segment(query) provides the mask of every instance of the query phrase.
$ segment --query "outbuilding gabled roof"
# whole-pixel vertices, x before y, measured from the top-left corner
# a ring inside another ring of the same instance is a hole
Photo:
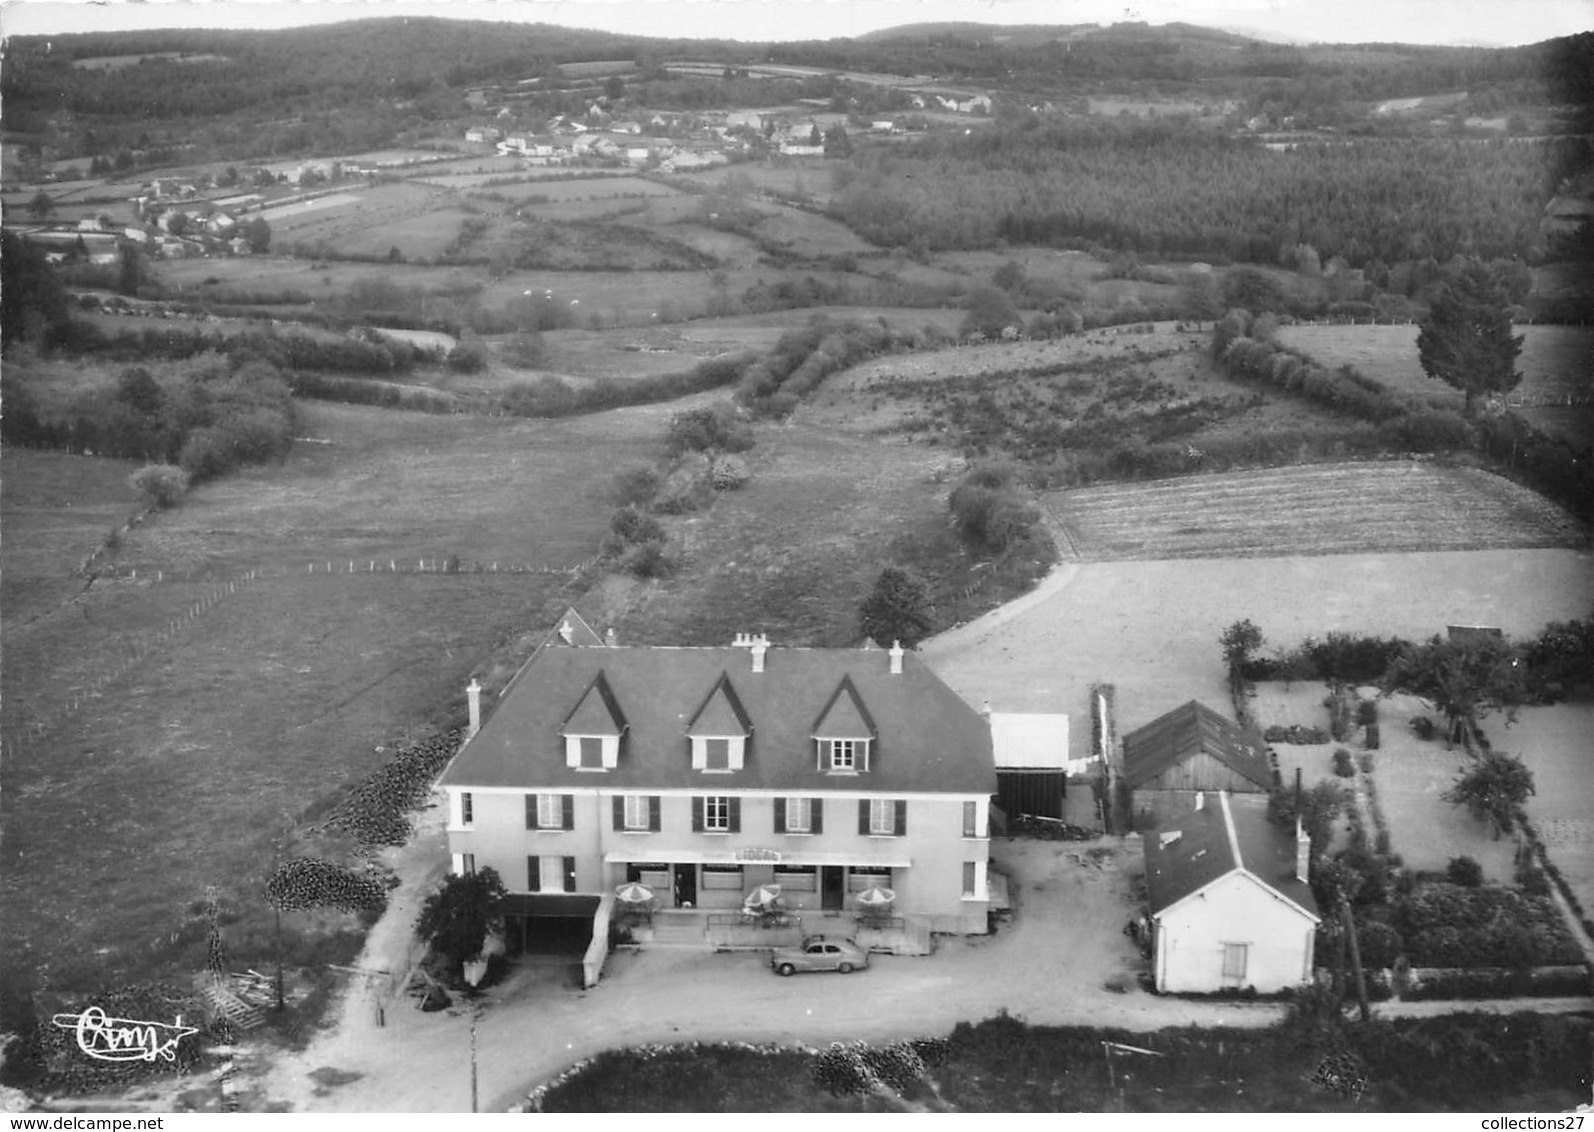
[[[441,777],[442,784],[466,789],[555,790],[566,787],[638,790],[692,788],[689,729],[707,727],[709,713],[741,716],[757,737],[758,753],[724,781],[727,788],[813,794],[828,790],[991,794],[996,788],[990,733],[985,719],[942,682],[914,652],[903,656],[901,673],[891,673],[889,653],[875,649],[768,649],[757,673],[748,647],[680,648],[616,646],[599,648],[546,648],[526,667]],[[625,726],[625,742],[615,766],[601,775],[567,766],[564,735],[577,726]],[[815,730],[833,727],[843,737],[881,739],[866,773],[839,778],[819,766],[814,756]]]
[[[1232,808],[1225,792],[1207,797],[1203,807],[1168,821],[1145,837],[1146,876],[1149,912],[1153,917],[1193,896],[1230,874],[1244,873],[1314,920],[1319,916],[1310,886],[1296,877],[1296,842],[1287,832],[1269,821],[1264,811],[1247,807]]]
[[[1131,790],[1194,756],[1204,754],[1222,763],[1262,791],[1270,790],[1274,784],[1265,742],[1259,733],[1230,721],[1199,702],[1193,700],[1124,736],[1124,780]]]

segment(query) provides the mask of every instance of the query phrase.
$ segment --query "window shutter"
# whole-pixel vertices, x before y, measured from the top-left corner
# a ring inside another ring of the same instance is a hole
[[[859,834],[867,836],[870,832],[870,800],[861,798],[859,802],[858,818]]]
[[[827,753],[827,743],[823,740],[816,740],[816,769],[822,771],[826,769],[825,764],[825,760]]]
[[[704,798],[695,795],[692,799],[692,832],[702,833],[704,829]]]
[[[661,796],[650,796],[648,800],[649,816],[649,831],[658,832],[662,829],[661,816]]]
[[[897,800],[895,804],[894,823],[894,832],[896,836],[904,836],[906,832],[907,800]]]
[[[574,826],[573,819],[573,795],[563,795],[561,803],[561,829],[566,830],[572,830]]]
[[[740,830],[740,808],[741,798],[732,795],[729,799],[729,832],[737,834]]]
[[[786,801],[785,797],[777,797],[774,801],[774,833],[783,834],[787,832]]]
[[[613,797],[613,830],[622,831],[625,827],[625,798],[619,794]]]
[[[569,893],[576,892],[576,859],[572,856],[563,857],[564,883],[563,891]]]
[[[540,892],[540,864],[537,856],[527,856],[528,880],[528,891],[533,893]]]
[[[528,793],[525,797],[525,822],[527,830],[534,830],[538,829],[537,818],[537,795]]]
[[[823,833],[823,799],[817,797],[810,800],[810,832],[817,835]]]

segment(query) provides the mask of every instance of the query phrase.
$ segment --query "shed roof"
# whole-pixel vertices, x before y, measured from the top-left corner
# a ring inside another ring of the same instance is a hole
[[[999,769],[1064,770],[1068,751],[1068,716],[1063,714],[1019,713],[993,713],[989,716],[995,762]]]
[[[1264,739],[1255,730],[1242,727],[1193,699],[1124,737],[1124,780],[1131,790],[1200,753],[1219,761],[1262,791],[1270,790],[1273,784],[1272,771]]]
[[[689,787],[695,782],[688,733],[700,707],[718,711],[719,690],[728,691],[722,706],[734,718],[739,710],[750,734],[742,768],[714,781],[728,789],[994,793],[996,786],[990,732],[985,719],[944,684],[915,653],[905,654],[900,674],[890,673],[888,653],[873,649],[768,649],[762,672],[753,672],[748,648],[610,647],[544,647],[515,679],[491,715],[442,776],[443,784],[467,788],[547,789],[596,785],[593,774],[566,766],[562,732],[579,707],[624,730],[617,765],[602,778],[604,787],[631,789]],[[867,771],[840,781],[820,769],[814,754],[815,731],[831,731],[831,716],[844,737],[876,736]]]
[[[1220,792],[1200,809],[1169,821],[1144,838],[1149,911],[1154,917],[1232,873],[1244,872],[1315,920],[1319,917],[1311,887],[1297,878],[1295,838],[1269,821],[1260,809],[1232,808],[1226,793]]]

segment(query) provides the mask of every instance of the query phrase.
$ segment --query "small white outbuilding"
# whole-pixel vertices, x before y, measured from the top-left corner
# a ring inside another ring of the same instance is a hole
[[[1195,808],[1145,835],[1146,875],[1156,989],[1168,993],[1201,993],[1250,987],[1264,994],[1307,983],[1312,979],[1315,930],[1321,919],[1307,879],[1310,842],[1298,825],[1294,836],[1270,822],[1264,810],[1232,806],[1226,791],[1213,795],[1197,794]]]

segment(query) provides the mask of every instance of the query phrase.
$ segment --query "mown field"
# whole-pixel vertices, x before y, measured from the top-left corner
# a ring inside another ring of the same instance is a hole
[[[1573,517],[1526,488],[1481,470],[1399,461],[1331,464],[1201,475],[1147,483],[1100,485],[1047,495],[1046,503],[1070,533],[1074,549],[1081,560],[1216,558],[1533,547],[1577,547],[1587,544],[1587,535]]]
[[[118,576],[65,585],[83,547],[125,503],[124,468],[63,478],[63,462],[96,469],[100,462],[27,451],[6,452],[2,565],[7,625],[2,718],[8,772],[3,812],[10,863],[3,880],[6,998],[33,982],[46,959],[57,986],[68,989],[155,975],[181,978],[204,965],[203,936],[190,907],[212,883],[240,917],[228,936],[235,960],[260,966],[271,954],[259,889],[279,850],[343,785],[374,768],[387,745],[458,711],[466,678],[523,634],[540,634],[574,594],[569,573],[308,573],[309,566],[462,560],[571,567],[592,556],[606,526],[615,446],[646,457],[663,430],[657,414],[617,415],[554,424],[420,415],[310,404],[304,407],[306,435],[282,467],[263,467],[198,489],[183,506],[134,530],[113,560]],[[59,517],[68,504],[95,517],[77,533]],[[32,621],[13,621],[11,609],[31,609]],[[260,574],[227,593],[229,581]]]
[[[1515,328],[1525,339],[1518,367],[1524,378],[1509,399],[1517,412],[1542,429],[1585,444],[1594,441],[1594,329],[1568,326],[1535,325]],[[1279,342],[1309,355],[1330,369],[1348,364],[1397,390],[1448,400],[1459,411],[1465,400],[1459,391],[1426,376],[1421,367],[1417,349],[1417,326],[1334,326],[1294,325],[1280,328]],[[1538,399],[1569,397],[1582,398],[1582,406],[1540,404]]]

